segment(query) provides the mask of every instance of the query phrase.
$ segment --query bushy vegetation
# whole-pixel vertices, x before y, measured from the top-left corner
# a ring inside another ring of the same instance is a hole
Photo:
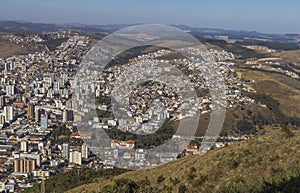
[[[267,108],[271,110],[274,113],[277,123],[285,125],[289,125],[290,124],[299,127],[300,125],[300,118],[296,117],[289,117],[283,114],[280,109],[279,107],[280,103],[276,100],[274,99],[270,96],[265,94],[255,93],[247,93],[248,96],[258,102],[267,106]]]
[[[47,35],[43,35],[45,36],[43,37],[45,41],[44,43],[50,51],[53,51],[60,45],[64,42],[68,40],[68,38],[60,38],[54,39],[50,37],[50,39]]]
[[[292,177],[292,178],[288,180],[284,179],[282,179],[282,181],[278,183],[275,183],[265,182],[262,191],[259,192],[262,193],[295,193],[300,192],[300,186],[299,188],[300,180],[300,176],[296,176],[298,177]]]
[[[241,119],[243,120],[239,120],[236,125],[237,129],[242,133],[250,135],[248,134],[254,134],[256,133],[256,129],[254,125],[250,121],[246,119]]]
[[[96,171],[92,169],[73,169],[73,170],[67,173],[57,174],[59,175],[52,176],[47,180],[45,182],[45,191],[48,193],[60,193],[81,185],[90,183],[95,182],[96,179],[99,178],[107,179],[117,175],[119,175],[129,170],[121,169],[109,169]],[[29,188],[24,191],[24,193],[40,192],[41,190],[41,184],[36,184],[31,188]]]
[[[61,144],[65,142],[69,142],[70,137],[71,133],[71,132],[66,126],[66,124],[63,124],[61,125],[56,128],[54,128],[50,136],[52,145],[53,144]]]

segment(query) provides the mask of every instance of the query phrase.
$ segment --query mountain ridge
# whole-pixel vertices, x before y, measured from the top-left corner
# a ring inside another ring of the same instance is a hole
[[[142,24],[144,23],[124,24],[118,24],[100,25],[90,24],[68,23],[64,24],[46,23],[37,23],[24,21],[4,20],[0,20],[0,32],[12,33],[17,32],[34,32],[39,33],[70,29],[83,31],[84,32],[107,33],[111,33],[125,27]],[[278,41],[286,43],[299,43],[300,34],[287,34],[267,33],[263,33],[255,31],[240,30],[236,30],[216,28],[194,27],[189,26],[185,25],[170,25],[183,30],[189,30],[193,34],[211,37],[224,36],[228,36],[228,38],[240,40],[245,40],[244,37],[249,38],[254,40],[261,39],[264,41]]]

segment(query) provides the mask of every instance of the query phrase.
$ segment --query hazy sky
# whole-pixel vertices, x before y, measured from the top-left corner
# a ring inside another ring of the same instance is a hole
[[[80,1],[76,0],[0,0],[0,20],[22,20],[34,22],[53,23],[72,23],[95,24],[149,23],[170,24],[183,24],[198,27],[206,27],[232,29],[246,30],[277,33],[300,33],[300,0],[200,0],[108,0],[84,0]]]

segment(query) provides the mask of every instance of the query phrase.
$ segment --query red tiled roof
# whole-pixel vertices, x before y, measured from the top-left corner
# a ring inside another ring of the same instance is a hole
[[[110,142],[115,143],[119,143],[120,141],[116,139],[112,139],[112,141]]]
[[[91,137],[92,133],[90,132],[73,132],[71,135],[71,137],[78,137],[82,136],[87,137]]]
[[[128,139],[127,144],[135,144],[135,141],[133,140],[129,140]]]

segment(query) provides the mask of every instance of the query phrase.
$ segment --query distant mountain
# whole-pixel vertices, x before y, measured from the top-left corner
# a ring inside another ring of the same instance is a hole
[[[202,28],[192,27],[184,25],[175,25],[173,26],[183,30],[187,30],[191,31],[192,34],[197,35],[204,36],[212,38],[216,38],[217,37],[221,38],[221,36],[228,36],[228,39],[244,41],[276,41],[288,43],[300,43],[300,35],[298,34],[270,34],[262,33],[254,31],[248,31],[230,30],[220,29],[206,28]]]
[[[85,25],[79,24],[54,24],[34,23],[27,22],[11,21],[0,21],[0,32],[12,33],[29,32],[37,33],[52,32],[62,30],[66,30],[70,29],[73,30],[77,30],[85,32],[104,32],[108,33],[112,32],[104,29],[101,29],[100,26]]]
[[[228,30],[222,29],[204,28],[192,27],[184,25],[173,25],[173,26],[183,30],[188,30],[191,34],[201,36],[201,37],[217,39],[223,38],[236,41],[276,41],[288,43],[300,43],[300,34],[269,34],[261,33],[254,31],[248,31]],[[98,33],[110,33],[119,29],[138,24],[122,24],[100,25],[89,25],[73,23],[65,24],[56,24],[34,23],[22,21],[0,21],[0,32],[33,32],[37,33],[59,31],[57,30],[69,29],[78,30],[83,32]]]
[[[53,24],[34,23],[25,22],[13,21],[0,21],[0,32],[6,32],[10,33],[15,32],[33,32],[37,33],[48,32],[56,31],[61,29],[61,26],[60,26]]]

